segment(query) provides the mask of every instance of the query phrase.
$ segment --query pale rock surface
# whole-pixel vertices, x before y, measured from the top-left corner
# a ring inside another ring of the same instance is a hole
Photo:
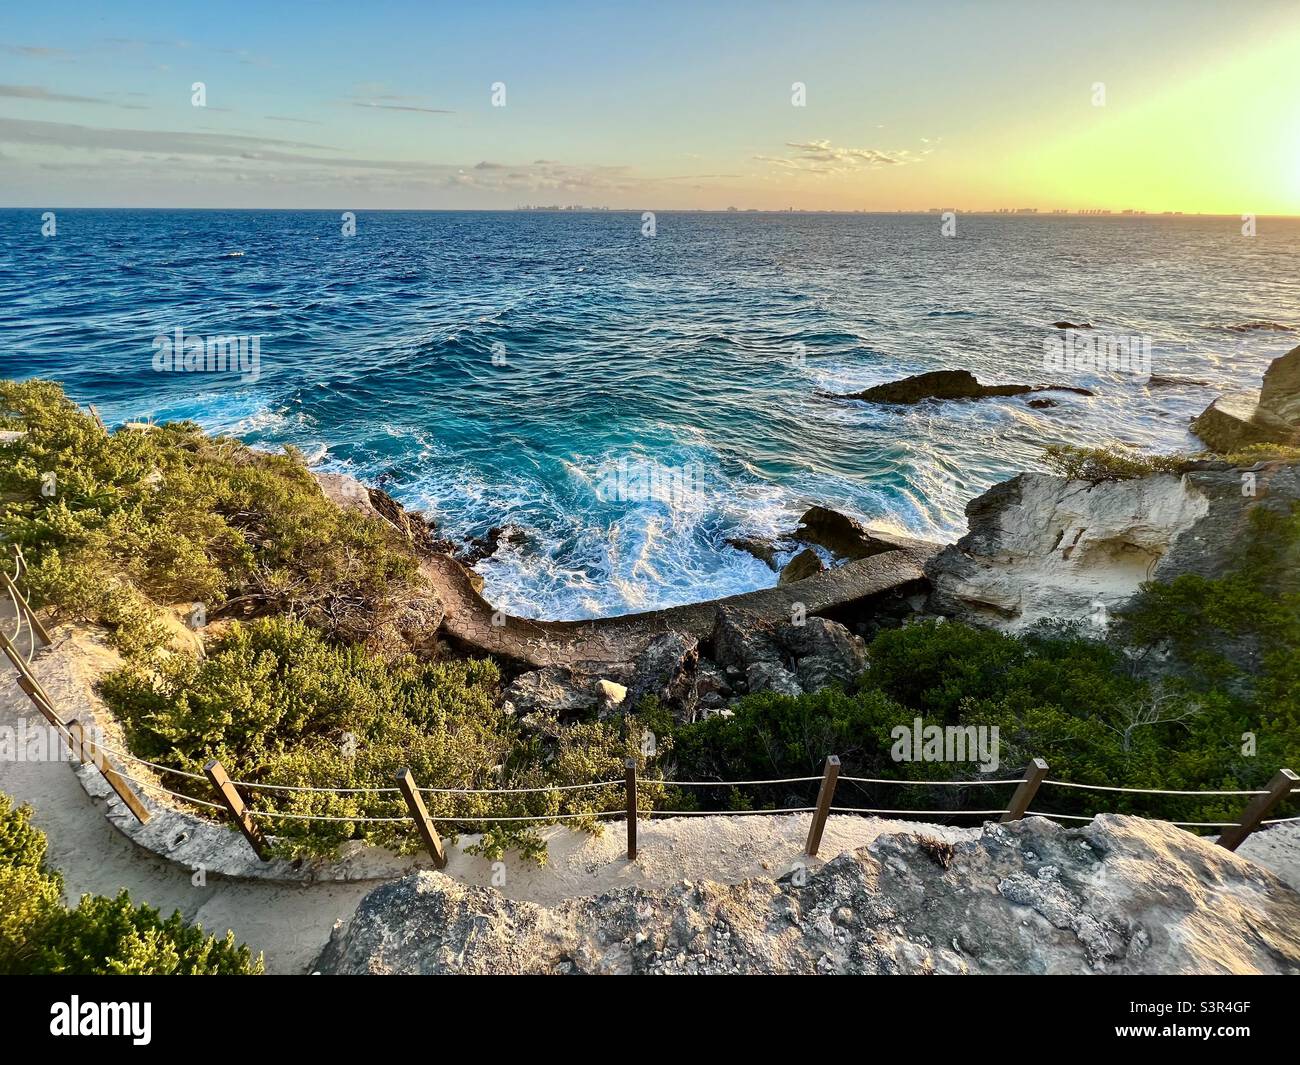
[[[352,919],[336,929],[315,968],[326,974],[478,973],[727,974],[943,973],[962,974],[1300,973],[1300,896],[1264,868],[1167,824],[1108,814],[1080,828],[1063,828],[1038,817],[1007,825],[987,824],[980,836],[950,842],[909,834],[882,836],[865,848],[842,854],[818,870],[730,885],[684,880],[664,890],[631,886],[547,906],[511,900],[493,889],[467,887],[439,874],[422,872],[376,889],[362,901]]]

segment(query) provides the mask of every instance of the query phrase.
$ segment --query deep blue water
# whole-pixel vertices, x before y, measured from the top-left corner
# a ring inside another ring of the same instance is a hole
[[[338,212],[60,210],[57,237],[42,238],[40,211],[0,210],[0,375],[56,379],[110,420],[189,418],[267,448],[293,442],[317,463],[375,481],[458,536],[513,522],[529,535],[480,566],[495,603],[533,617],[578,617],[678,603],[772,584],[772,571],[725,540],[786,531],[813,501],[935,536],[961,531],[963,503],[1009,473],[1038,467],[1046,443],[1123,441],[1145,450],[1195,447],[1186,423],[1220,389],[1257,380],[1268,360],[1300,342],[1297,333],[1230,329],[1254,320],[1300,325],[1300,222],[1263,220],[1251,239],[1234,219],[961,217],[956,239],[943,238],[936,216],[658,214],[656,237],[643,238],[637,213],[360,213],[355,237],[342,237]],[[1103,332],[1151,337],[1153,372],[1201,377],[1211,385],[1150,389],[1140,374],[1072,374],[1067,382],[1095,389],[1095,398],[1055,393],[1059,406],[1033,410],[1022,397],[891,409],[824,398],[927,369],[967,367],[988,381],[1043,381],[1042,348],[1060,318],[1091,323]],[[180,328],[188,335],[260,335],[260,377],[155,372],[153,338]]]

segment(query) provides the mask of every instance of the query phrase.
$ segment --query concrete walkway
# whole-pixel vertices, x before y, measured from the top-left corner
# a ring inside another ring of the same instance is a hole
[[[754,618],[789,621],[795,604],[802,604],[807,615],[813,616],[853,605],[880,594],[922,582],[926,558],[938,547],[905,547],[848,563],[789,584],[678,607],[582,621],[537,621],[500,613],[475,590],[464,567],[445,555],[431,555],[422,560],[421,570],[442,600],[446,612],[442,632],[461,647],[503,656],[536,668],[548,666],[585,666],[592,669],[631,662],[656,636],[669,631],[683,632],[702,640],[711,634],[720,607]]]

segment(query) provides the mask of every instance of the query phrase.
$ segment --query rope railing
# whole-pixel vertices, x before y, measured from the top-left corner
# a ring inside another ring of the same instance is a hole
[[[440,839],[422,796],[498,797],[570,793],[623,787],[626,809],[501,815],[472,812],[440,815],[441,820],[462,824],[552,823],[627,817],[629,860],[636,857],[636,823],[639,818],[813,814],[805,852],[815,858],[829,814],[899,817],[996,817],[1005,822],[1029,816],[1084,823],[1095,817],[1028,809],[1041,786],[1118,794],[1251,799],[1238,821],[1170,821],[1174,827],[1220,829],[1219,844],[1234,851],[1258,827],[1300,822],[1300,817],[1266,818],[1300,781],[1290,769],[1281,769],[1265,789],[1184,790],[1102,785],[1047,779],[1047,763],[1034,758],[1024,774],[1013,778],[942,780],[839,776],[839,758],[828,757],[822,775],[740,780],[647,780],[643,783],[662,788],[725,788],[820,784],[817,805],[745,810],[640,809],[635,763],[628,759],[625,778],[520,788],[418,787],[405,769],[393,786],[325,786],[280,784],[230,779],[217,760],[209,761],[202,774],[152,760],[91,740],[77,721],[64,722],[30,667],[38,644],[50,644],[50,638],[18,586],[27,569],[21,550],[14,548],[14,577],[0,566],[0,580],[16,612],[13,636],[0,632],[0,647],[18,672],[19,685],[82,762],[91,761],[141,823],[149,819],[148,809],[130,787],[207,809],[226,812],[264,861],[270,858],[269,847],[258,826],[258,820],[361,824],[415,824],[440,869],[446,862]],[[978,787],[1015,786],[1015,791],[1005,808],[955,809],[904,809],[833,804],[834,792],[840,779],[849,784],[879,786]],[[401,795],[409,808],[405,816],[389,816],[304,813],[249,806],[240,789],[256,793],[343,795]],[[161,774],[211,785],[221,802],[215,802],[117,771],[108,755]],[[24,622],[30,635],[25,656],[18,646]]]

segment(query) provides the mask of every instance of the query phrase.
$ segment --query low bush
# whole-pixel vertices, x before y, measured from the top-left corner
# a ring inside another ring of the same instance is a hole
[[[238,945],[230,933],[220,940],[185,922],[178,912],[165,919],[152,907],[134,905],[125,889],[114,898],[85,895],[74,909],[63,905],[61,876],[46,866],[46,838],[31,824],[29,807],[15,807],[8,796],[0,793],[0,975],[248,975],[262,972],[261,957],[254,959],[246,946]]]
[[[416,560],[398,535],[376,518],[344,511],[325,498],[296,451],[278,455],[254,451],[234,439],[208,436],[190,422],[105,433],[94,418],[69,401],[57,385],[35,381],[0,381],[0,428],[26,430],[26,435],[0,447],[0,534],[23,549],[31,565],[30,579],[34,600],[60,615],[108,624],[124,652],[141,655],[163,646],[168,636],[152,607],[183,602],[203,602],[210,619],[286,613],[301,617],[339,640],[370,640],[401,602],[420,591]]]
[[[360,839],[408,850],[419,844],[410,824],[368,823],[363,819],[405,817],[408,811],[401,797],[391,791],[396,773],[408,767],[420,786],[445,789],[537,788],[623,778],[625,757],[639,756],[640,736],[632,721],[562,724],[552,719],[522,723],[498,705],[499,673],[489,661],[421,662],[410,656],[385,657],[355,646],[334,646],[301,620],[266,618],[232,626],[209,644],[204,659],[175,655],[151,669],[132,663],[107,677],[101,688],[136,754],[192,773],[217,757],[234,779],[287,788],[383,788],[384,792],[329,793],[250,788],[256,809],[335,820],[267,819],[285,853],[327,854],[344,840]],[[534,817],[563,814],[591,827],[596,811],[621,808],[623,790],[619,787],[489,797],[440,793],[425,796],[430,814],[444,824],[488,832],[478,851],[498,857],[508,845],[539,859],[540,841],[527,821],[486,827],[475,816]],[[208,799],[201,784],[175,776],[163,782],[181,792]]]
[[[1185,470],[1190,459],[1181,455],[1144,455],[1116,446],[1092,448],[1083,448],[1071,445],[1052,445],[1044,450],[1044,460],[1054,473],[1071,479],[1086,480],[1096,483],[1139,478],[1159,473],[1179,474]]]

